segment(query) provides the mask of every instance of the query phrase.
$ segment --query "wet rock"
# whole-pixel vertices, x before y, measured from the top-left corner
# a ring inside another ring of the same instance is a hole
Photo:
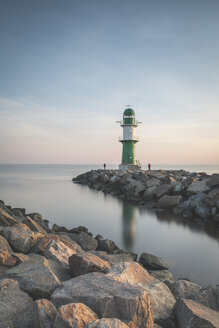
[[[211,209],[203,203],[200,203],[195,207],[194,212],[196,215],[197,216],[202,219],[210,219],[211,215]]]
[[[53,290],[60,285],[60,281],[57,277],[53,272],[49,263],[47,259],[46,260],[43,256],[35,255],[28,260],[22,263],[16,267],[12,269],[7,270],[7,276],[12,279],[17,280],[22,290],[29,294],[32,298],[36,299],[43,298],[49,298]]]
[[[87,252],[80,255],[75,254],[69,257],[69,263],[71,275],[73,277],[75,277],[92,272],[101,272],[105,273],[108,272],[111,267],[109,263],[106,261],[95,255],[91,253]]]
[[[212,220],[216,222],[217,224],[219,221],[219,212],[215,214],[212,218]]]
[[[202,180],[204,181],[200,181],[192,182],[188,187],[187,192],[189,195],[196,194],[209,191],[210,189],[207,183],[207,180]]]
[[[84,328],[91,322],[96,320],[97,318],[96,314],[84,304],[80,303],[69,303],[71,304],[64,305],[59,308],[55,321],[53,328],[66,328],[70,327],[79,328]]]
[[[7,240],[14,251],[17,252],[28,253],[31,248],[37,241],[38,240],[44,236],[40,233],[36,233],[30,230],[25,224],[20,223],[10,227],[5,227],[1,229],[1,233]]]
[[[218,328],[219,326],[219,313],[204,306],[195,302],[195,301],[184,299],[179,299],[176,303],[174,307],[174,312],[178,321],[180,328],[214,328]]]
[[[107,276],[121,282],[130,284],[130,285],[143,288],[147,293],[150,299],[151,303],[151,309],[153,317],[155,321],[160,320],[164,320],[168,319],[171,315],[172,310],[175,303],[175,299],[169,289],[165,284],[149,275],[149,274],[142,266],[135,262],[128,262],[126,263],[114,265],[110,271]]]
[[[183,198],[181,195],[169,196],[171,195],[165,195],[161,197],[157,203],[157,206],[165,209],[170,208],[171,208],[177,205],[181,202],[182,202]]]
[[[178,214],[182,214],[185,210],[189,208],[190,204],[190,202],[191,201],[188,200],[184,201],[180,203],[175,207],[173,209],[173,213],[177,215]]]
[[[97,240],[93,238],[86,233],[83,233],[83,232],[79,234],[65,233],[61,233],[67,235],[71,240],[79,244],[83,250],[87,251],[92,250],[96,250],[98,244]]]
[[[202,192],[197,194],[196,194],[189,197],[188,200],[190,203],[190,207],[194,208],[201,202],[206,198],[206,194]]]
[[[208,201],[208,203],[210,206],[214,206],[215,205],[218,200],[219,202],[219,186],[218,188],[212,189],[208,194],[206,198],[206,201]]]
[[[27,328],[32,327],[33,302],[29,295],[20,289],[18,282],[10,279],[4,279],[0,281],[0,327],[3,328],[13,327],[18,328]],[[24,314],[29,313],[29,316]]]
[[[104,251],[108,253],[108,254],[112,254],[117,250],[119,249],[114,242],[114,241],[107,239],[101,239],[98,241],[98,245],[97,250]]]
[[[167,261],[164,259],[158,257],[154,255],[147,253],[143,252],[145,253],[142,253],[139,259],[139,264],[140,262],[143,266],[144,267],[149,270],[158,270],[169,269],[169,265]]]
[[[117,319],[113,318],[103,318],[94,321],[86,326],[86,328],[128,328],[128,326],[123,322]]]
[[[56,308],[55,307],[49,300],[45,299],[39,299],[34,302],[34,308],[33,327],[36,328],[53,328],[53,326],[57,312]]]
[[[152,186],[154,187],[150,187],[146,189],[143,195],[143,199],[148,200],[152,199],[153,198],[155,194],[156,186]]]
[[[155,195],[157,199],[161,198],[163,195],[167,194],[171,193],[170,192],[173,188],[173,186],[169,184],[163,184],[159,186],[158,186],[155,191]]]
[[[57,288],[53,293],[51,297],[52,302],[57,306],[59,306],[73,302],[82,302],[92,309],[99,317],[112,317],[117,318],[126,323],[132,328],[145,327],[153,327],[153,321],[150,308],[150,302],[146,292],[141,288],[134,287],[129,284],[118,282],[102,273],[98,273],[91,273],[77,277],[63,283],[61,287]]]

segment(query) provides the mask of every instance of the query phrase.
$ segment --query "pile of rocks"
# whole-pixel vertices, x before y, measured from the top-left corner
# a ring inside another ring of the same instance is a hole
[[[76,183],[85,184],[94,189],[101,190],[106,193],[112,194],[122,199],[126,199],[139,205],[145,206],[159,210],[170,210],[175,214],[187,218],[191,218],[195,217],[206,220],[211,220],[219,225],[219,174],[208,175],[205,173],[191,173],[183,170],[169,171],[165,170],[141,171],[98,170],[93,170],[72,179]]]
[[[143,253],[137,262],[137,255],[119,249],[114,242],[99,235],[95,237],[84,227],[78,227],[71,229],[54,224],[51,230],[46,222],[39,213],[26,214],[23,208],[12,208],[0,200],[0,327],[31,328],[64,328],[68,327],[83,328],[144,328],[161,327],[166,328],[181,327],[219,327],[219,286],[211,286],[204,288],[185,280],[175,281],[172,274],[168,270],[168,261],[147,253]]]

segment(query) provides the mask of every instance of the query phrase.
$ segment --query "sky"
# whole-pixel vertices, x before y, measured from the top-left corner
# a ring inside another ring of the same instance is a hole
[[[122,129],[116,121],[121,120],[125,106],[129,104],[134,108],[137,120],[143,122],[135,131],[140,140],[136,147],[136,157],[143,164],[150,162],[154,164],[219,164],[219,0],[186,0],[182,1],[170,0],[0,0],[0,163],[74,163],[78,164],[105,163],[121,163],[122,144],[118,142],[118,138],[122,133]]]

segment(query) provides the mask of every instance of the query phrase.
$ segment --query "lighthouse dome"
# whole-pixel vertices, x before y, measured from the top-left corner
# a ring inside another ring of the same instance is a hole
[[[123,114],[123,118],[124,124],[126,124],[130,125],[135,124],[135,113],[133,109],[131,108],[126,108]]]

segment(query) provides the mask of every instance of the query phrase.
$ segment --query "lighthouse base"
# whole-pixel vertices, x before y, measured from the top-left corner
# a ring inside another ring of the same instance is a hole
[[[119,166],[119,170],[127,171],[128,170],[134,171],[142,169],[141,168],[141,167],[140,165],[128,164],[120,164]]]

